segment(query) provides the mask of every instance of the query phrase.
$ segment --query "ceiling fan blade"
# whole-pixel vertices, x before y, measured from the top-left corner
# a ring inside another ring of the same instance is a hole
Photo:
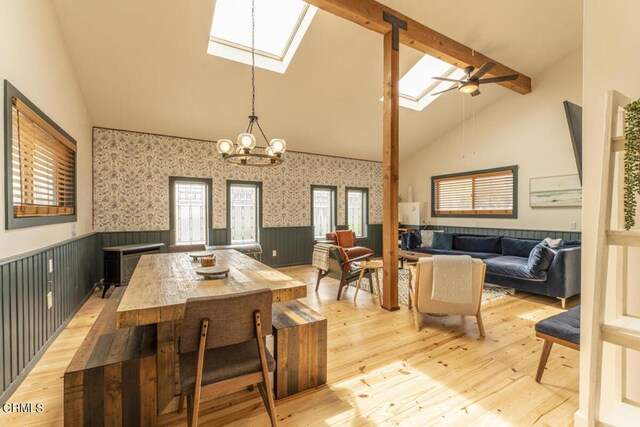
[[[479,79],[480,78],[493,68],[496,64],[492,62],[486,62],[471,78],[475,79]]]
[[[457,80],[448,78],[440,77],[432,77],[432,79],[442,81],[444,81],[458,83],[461,81]]]
[[[471,93],[471,96],[474,97],[481,94],[482,93],[478,90],[480,89],[476,89],[475,91]]]
[[[438,95],[449,91],[454,90],[458,88],[457,86],[453,86],[445,90],[429,94],[432,96]]]
[[[513,75],[502,76],[489,78],[479,80],[479,84],[492,83],[496,83],[506,81],[510,81],[515,80],[519,77],[518,73]]]

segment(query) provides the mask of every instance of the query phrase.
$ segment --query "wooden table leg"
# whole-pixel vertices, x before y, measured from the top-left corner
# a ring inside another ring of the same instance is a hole
[[[382,294],[380,286],[378,271],[380,269],[375,269],[375,275],[377,290],[379,302],[379,303],[382,307]]]
[[[175,399],[177,394],[175,385],[176,381],[176,374],[175,369],[177,349],[175,343],[175,321],[157,323],[157,382],[158,386],[157,393],[158,404],[157,406],[159,415],[178,408],[169,407],[172,402],[177,406],[178,400]]]
[[[362,268],[360,272],[360,274],[357,283],[354,296],[354,301],[356,301],[357,295],[363,279],[365,272],[366,268]]]

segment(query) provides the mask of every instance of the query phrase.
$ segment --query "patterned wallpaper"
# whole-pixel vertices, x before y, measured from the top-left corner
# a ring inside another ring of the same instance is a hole
[[[345,221],[345,186],[369,187],[369,223],[382,224],[382,165],[378,162],[338,158],[312,154],[288,152],[284,164],[273,168],[259,168],[239,167],[226,164],[215,150],[214,142],[100,128],[94,128],[93,137],[94,199],[94,223],[96,231],[144,231],[169,229],[169,176],[213,178],[213,228],[226,228],[226,180],[262,181],[263,185],[263,227],[290,227],[311,225],[310,212],[310,188],[311,184],[337,186],[338,224],[343,225]]]

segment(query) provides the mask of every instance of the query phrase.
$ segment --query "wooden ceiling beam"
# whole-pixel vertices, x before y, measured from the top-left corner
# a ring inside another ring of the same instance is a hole
[[[484,77],[495,77],[512,74],[520,74],[517,80],[497,83],[520,94],[527,94],[531,92],[531,78],[505,65],[414,20],[374,0],[304,0],[308,3],[328,12],[384,35],[390,31],[391,25],[383,20],[384,11],[406,22],[408,29],[400,32],[400,42],[419,51],[440,59],[456,67],[463,68],[470,66],[478,68],[488,62],[493,62],[497,65]]]

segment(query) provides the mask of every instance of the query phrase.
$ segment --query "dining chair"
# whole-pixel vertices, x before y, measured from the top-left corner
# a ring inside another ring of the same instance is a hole
[[[486,265],[480,259],[472,259],[472,271],[471,276],[472,284],[471,288],[472,292],[470,303],[452,303],[439,301],[432,299],[433,281],[433,257],[424,257],[419,259],[416,265],[411,267],[411,274],[414,283],[410,283],[409,287],[410,297],[413,303],[415,329],[420,332],[421,326],[421,313],[438,313],[455,314],[465,316],[475,316],[478,324],[480,334],[483,338],[485,334],[481,313],[481,303],[486,269]]]
[[[186,301],[179,348],[180,375],[182,395],[187,397],[188,426],[197,426],[200,400],[203,394],[209,398],[218,397],[257,384],[273,427],[277,425],[274,401],[268,373],[275,371],[275,360],[265,347],[265,337],[272,331],[272,292],[268,288],[231,295],[191,298]]]

